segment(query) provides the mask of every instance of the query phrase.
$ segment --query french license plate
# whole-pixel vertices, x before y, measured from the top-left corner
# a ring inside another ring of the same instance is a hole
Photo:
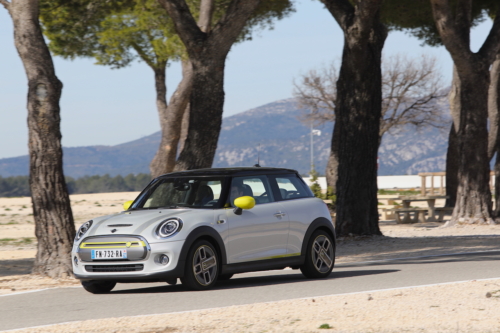
[[[126,259],[127,257],[127,250],[125,249],[107,249],[105,250],[91,250],[91,259]]]

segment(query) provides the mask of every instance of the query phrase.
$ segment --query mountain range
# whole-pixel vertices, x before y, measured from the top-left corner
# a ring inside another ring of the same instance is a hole
[[[302,174],[307,174],[311,167],[311,129],[300,121],[301,110],[294,99],[286,99],[264,105],[254,109],[224,118],[214,161],[213,167],[251,166],[259,161],[261,166],[285,167],[298,170]],[[108,174],[112,176],[142,173],[149,173],[149,164],[155,154],[160,142],[160,131],[148,136],[122,144],[109,146],[63,147],[64,174],[76,178],[87,175],[101,175]],[[410,126],[402,130],[384,135],[379,151],[379,175],[403,175],[444,170],[447,145],[447,132],[433,128],[426,128],[419,131]],[[313,137],[314,162],[315,168],[320,174],[324,173],[329,154],[333,124],[320,126],[321,135]],[[5,177],[28,174],[28,155],[10,158],[0,159],[0,176]]]

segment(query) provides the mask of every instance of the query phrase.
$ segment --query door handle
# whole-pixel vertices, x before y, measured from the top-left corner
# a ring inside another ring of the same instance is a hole
[[[286,214],[280,211],[280,212],[274,214],[275,217],[280,218],[286,215]]]

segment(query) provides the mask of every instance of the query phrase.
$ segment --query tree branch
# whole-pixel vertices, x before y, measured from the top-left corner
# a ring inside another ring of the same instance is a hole
[[[143,49],[136,44],[137,43],[132,42],[131,45],[133,49],[137,52],[139,56],[147,65],[153,69],[155,69],[159,66],[156,66],[153,62],[147,55],[143,50]]]
[[[206,33],[210,32],[211,26],[211,22],[213,14],[214,8],[214,0],[201,0],[200,7],[200,13],[198,21],[198,25],[201,30],[202,31]]]
[[[6,0],[0,0],[0,4],[2,4],[6,10],[10,13],[9,10],[10,6],[10,2]]]
[[[363,34],[368,35],[373,26],[374,21],[377,16],[377,14],[380,10],[381,5],[383,0],[360,0],[355,8],[355,20],[361,28]]]
[[[337,22],[343,31],[346,32],[349,27],[352,23],[353,17],[354,19],[355,9],[348,0],[320,0],[330,12]]]
[[[232,0],[224,16],[223,16],[212,30],[209,37],[214,40],[214,47],[218,49],[223,48],[227,53],[240,34],[247,21],[259,5],[261,0]]]
[[[456,64],[470,57],[472,53],[468,44],[464,39],[462,34],[460,34],[458,29],[470,29],[464,26],[459,27],[455,24],[449,4],[448,0],[431,0],[431,4],[436,25],[442,40]]]
[[[186,0],[158,0],[168,13],[172,17],[176,31],[186,47],[189,57],[196,56],[196,49],[199,48],[199,43],[205,41],[207,36],[198,26],[191,13],[185,1]]]
[[[465,43],[470,46],[470,30],[472,23],[471,24],[472,18],[472,0],[458,0],[456,6],[455,23],[456,27],[465,27],[457,32]]]
[[[495,58],[500,51],[500,5],[497,11],[495,18],[494,23],[487,37],[487,38],[478,52],[479,56],[485,57],[486,61],[490,64],[495,60]]]

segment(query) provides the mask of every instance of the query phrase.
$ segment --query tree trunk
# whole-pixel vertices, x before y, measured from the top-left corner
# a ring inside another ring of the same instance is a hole
[[[337,87],[336,116],[339,132],[339,161],[337,187],[337,207],[336,230],[339,235],[355,234],[360,235],[381,235],[378,224],[377,193],[377,160],[381,111],[381,54],[387,33],[386,29],[376,20],[370,32],[370,37],[363,41],[357,38],[358,30],[353,26],[344,32],[345,40],[341,67]]]
[[[331,147],[330,153],[325,174],[326,174],[327,187],[331,187],[334,191],[335,194],[335,190],[338,177],[338,162],[339,134],[338,136],[339,131],[337,127],[337,122],[335,122],[332,134]]]
[[[36,257],[32,273],[44,275],[55,278],[68,276],[72,274],[72,268],[71,251],[75,234],[75,230],[69,197],[63,173],[60,122],[60,114],[59,101],[62,89],[62,84],[56,77],[52,60],[41,31],[39,21],[39,4],[37,0],[13,0],[10,5],[9,12],[13,20],[15,45],[22,61],[28,78],[28,96],[27,100],[28,112],[29,145],[30,165],[30,186],[35,224],[35,233],[38,241]]]
[[[185,0],[159,0],[160,4],[164,7],[173,20],[176,30],[185,46],[192,64],[193,80],[189,103],[190,107],[188,134],[182,151],[175,166],[175,170],[186,170],[211,167],[214,157],[221,126],[224,100],[224,92],[223,88],[225,60],[230,49],[242,31],[247,21],[254,12],[261,0],[232,0],[228,5],[225,13],[213,27],[211,27],[211,18],[213,11],[214,0],[205,0],[201,1],[199,24],[195,21]]]
[[[225,56],[218,60],[208,56],[203,59],[192,59],[193,73],[193,77],[192,90],[190,98],[190,107],[188,133],[184,143],[184,147],[176,163],[175,170],[186,170],[204,168],[208,168],[212,165],[216,149],[222,121],[222,117],[224,98],[224,76]]]
[[[497,152],[496,159],[494,167],[495,181],[495,187],[494,191],[495,195],[495,209],[493,213],[493,217],[494,217],[496,223],[500,223],[500,150],[497,145]]]
[[[490,70],[490,84],[488,94],[488,106],[489,128],[488,153],[488,157],[490,162],[497,150],[499,131],[500,118],[499,109],[499,99],[498,94],[500,87],[500,54],[498,54]]]
[[[458,180],[459,158],[458,143],[457,136],[454,124],[452,124],[450,130],[449,137],[447,154],[446,159],[446,193],[447,198],[445,203],[445,207],[454,207],[456,203],[457,192],[458,188]]]
[[[179,146],[178,150],[179,154],[181,153],[184,148],[185,142],[187,138],[189,125],[190,107],[189,103],[188,103],[182,119],[181,131],[180,138]]]
[[[460,126],[460,112],[461,108],[460,99],[461,92],[460,87],[460,80],[455,66],[454,65],[452,83],[450,92],[448,97],[450,106],[450,111],[453,121],[450,129],[446,162],[446,193],[447,197],[445,204],[446,207],[454,207],[456,203],[456,199],[458,187],[459,154],[459,146],[457,138],[457,130]]]
[[[457,132],[459,160],[457,199],[451,220],[446,224],[450,226],[459,223],[494,223],[492,219],[491,194],[489,186],[489,172],[487,116],[487,97],[489,82],[489,69],[485,64],[476,64],[471,71],[463,72],[459,71],[461,88],[460,99],[461,107],[460,126]]]
[[[491,194],[489,186],[488,131],[487,121],[488,117],[488,92],[490,80],[490,74],[489,69],[500,49],[500,7],[497,11],[494,23],[485,41],[478,52],[471,52],[470,47],[470,36],[472,4],[472,0],[459,0],[453,9],[448,0],[431,0],[434,19],[442,41],[452,57],[460,82],[460,124],[456,129],[457,133],[459,161],[457,199],[451,220],[446,224],[450,226],[459,223],[492,223]]]
[[[150,165],[151,176],[154,178],[173,171],[175,167],[179,141],[181,134],[182,119],[189,101],[192,85],[192,67],[189,60],[182,61],[182,71],[183,77],[176,90],[171,97],[169,105],[167,107],[166,98],[165,67],[159,69],[155,69],[155,79],[157,95],[157,106],[159,114],[162,136],[159,148],[155,156]]]
[[[490,134],[492,131],[496,135],[494,144],[490,142],[488,148],[494,147],[494,151],[491,155],[492,158],[495,152],[497,154],[494,167],[495,181],[495,208],[493,216],[498,224],[500,221],[500,144],[499,146],[500,138],[500,134],[498,130],[500,119],[500,54],[497,54],[496,59],[490,71],[490,88],[488,94],[488,111],[490,119]]]

